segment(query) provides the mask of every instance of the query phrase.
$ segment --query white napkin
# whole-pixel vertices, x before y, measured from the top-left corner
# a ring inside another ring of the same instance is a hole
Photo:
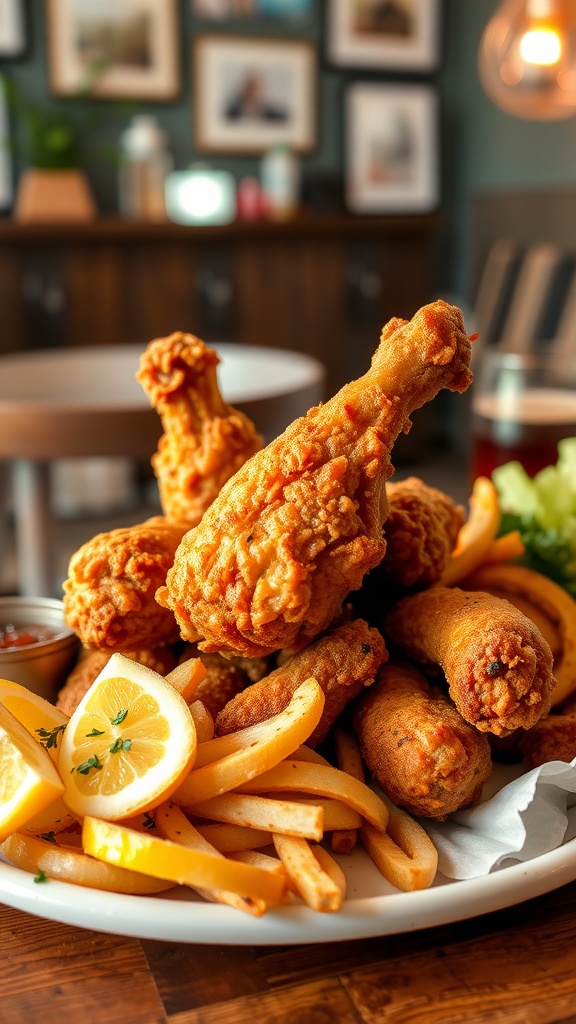
[[[520,776],[484,802],[471,809],[458,812],[442,823],[420,819],[421,823],[438,849],[439,857],[439,869],[445,876],[456,879],[465,879],[484,875],[508,862],[529,860],[552,850],[576,836],[576,757],[570,764],[560,761],[549,762]]]

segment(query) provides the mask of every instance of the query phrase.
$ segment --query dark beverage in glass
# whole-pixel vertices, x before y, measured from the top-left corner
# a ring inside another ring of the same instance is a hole
[[[489,476],[496,467],[512,460],[520,461],[529,475],[533,476],[544,467],[556,463],[558,442],[565,437],[576,436],[576,391],[568,389],[532,388],[520,394],[514,405],[514,417],[503,415],[499,409],[498,396],[491,394],[478,395],[473,402],[472,445],[472,471],[473,479],[478,476]]]

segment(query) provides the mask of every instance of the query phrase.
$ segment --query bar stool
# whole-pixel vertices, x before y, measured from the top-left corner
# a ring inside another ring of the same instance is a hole
[[[0,357],[0,471],[4,460],[12,465],[12,497],[15,519],[19,591],[24,596],[52,596],[53,526],[53,496],[51,492],[50,462],[61,458],[118,457],[149,460],[156,448],[162,429],[159,417],[135,377],[143,347],[134,345],[42,350]],[[225,399],[250,415],[268,441],[324,397],[325,368],[318,361],[306,355],[263,347],[221,343],[214,345],[222,359],[219,369],[220,386]],[[0,492],[0,517],[4,509]]]

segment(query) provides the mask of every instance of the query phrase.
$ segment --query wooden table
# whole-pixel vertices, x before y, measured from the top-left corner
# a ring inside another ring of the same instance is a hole
[[[0,1021],[4,1024],[261,1024],[461,1024],[576,1024],[576,886],[575,882],[545,896],[465,922],[398,936],[312,946],[243,948],[178,944],[118,937],[54,923],[0,905]]]

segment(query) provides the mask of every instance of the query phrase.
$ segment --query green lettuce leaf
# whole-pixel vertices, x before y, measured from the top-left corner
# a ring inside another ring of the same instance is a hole
[[[500,534],[516,529],[520,532],[526,551],[520,562],[555,580],[576,598],[576,438],[567,438],[558,444],[558,459],[555,466],[548,466],[531,478],[518,462],[510,462],[494,470],[492,478],[498,492],[502,516]]]

